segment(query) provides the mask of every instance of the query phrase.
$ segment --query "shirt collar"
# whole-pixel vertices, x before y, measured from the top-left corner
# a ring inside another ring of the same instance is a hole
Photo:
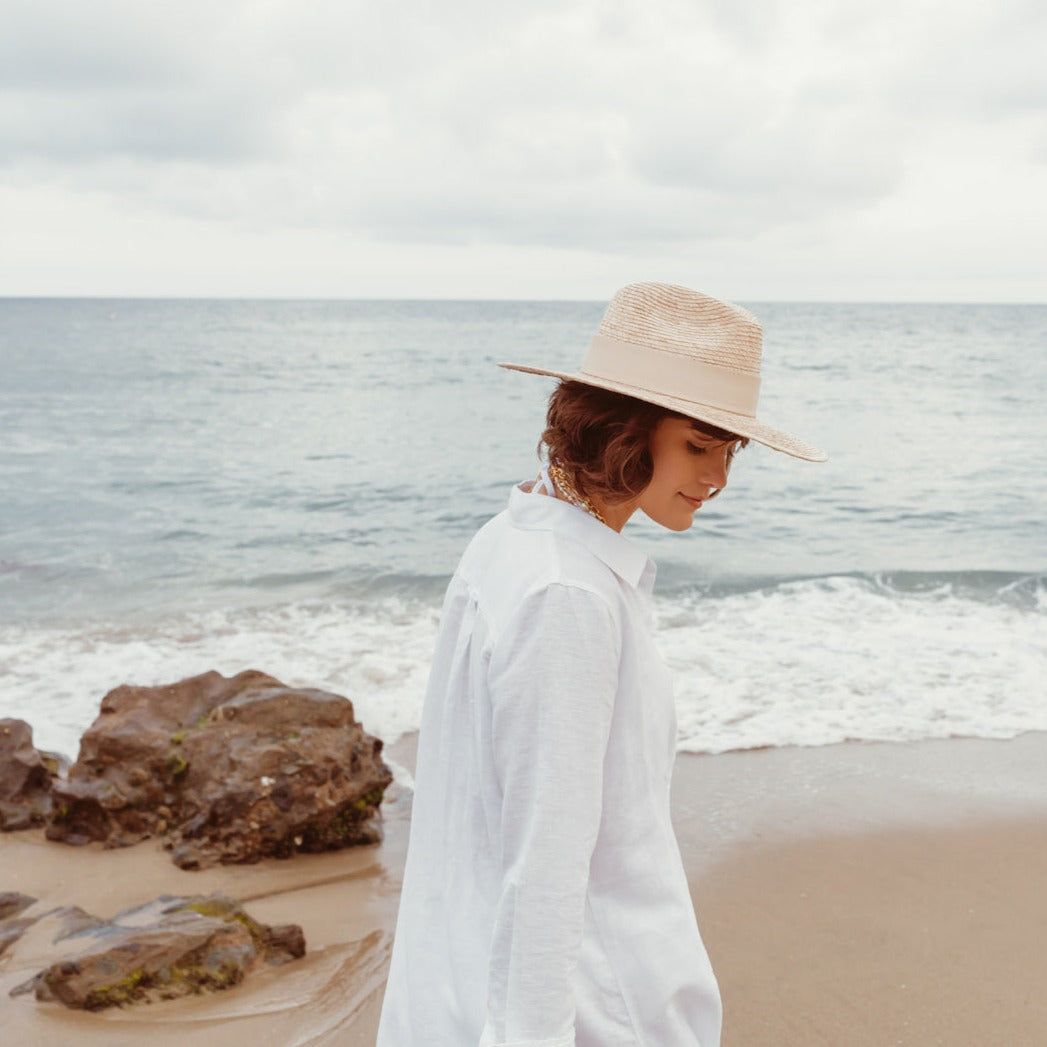
[[[631,586],[649,594],[653,589],[656,567],[648,556],[627,539],[583,510],[558,498],[542,494],[532,494],[520,485],[515,485],[510,493],[509,516],[514,525],[528,530],[553,530],[573,537],[611,568],[620,578]]]

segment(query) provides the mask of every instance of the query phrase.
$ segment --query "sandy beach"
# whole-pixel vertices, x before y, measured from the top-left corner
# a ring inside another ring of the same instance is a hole
[[[675,821],[703,934],[721,983],[725,1005],[724,1047],[935,1045],[1035,1045],[1047,1042],[1047,1004],[1041,987],[1047,920],[1047,734],[1031,733],[1009,741],[954,740],[916,743],[853,743],[815,748],[782,748],[678,758],[673,789]],[[374,1042],[409,822],[410,794],[393,788],[387,796],[384,843],[353,851],[190,873],[181,871],[150,841],[125,850],[75,849],[45,841],[39,830],[0,835],[0,890],[19,890],[41,899],[39,908],[74,903],[103,917],[160,895],[226,891],[262,921],[301,923],[309,949],[303,961],[257,974],[227,993],[86,1015],[7,993],[41,966],[47,946],[28,935],[0,961],[5,1042],[18,1045],[82,1045],[193,1044],[370,1046]],[[390,748],[392,759],[413,766],[412,737]]]

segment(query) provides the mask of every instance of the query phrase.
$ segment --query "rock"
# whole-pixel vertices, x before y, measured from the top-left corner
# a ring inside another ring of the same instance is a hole
[[[272,928],[257,922],[237,903],[218,894],[210,897],[177,898],[166,896],[118,914],[112,921],[95,922],[76,931],[78,950],[64,955],[11,992],[11,996],[33,991],[38,1000],[56,1000],[71,1008],[94,1010],[136,1002],[169,999],[210,990],[220,990],[239,983],[249,971],[262,964],[279,964],[304,955],[305,944],[301,929],[295,925]]]
[[[38,750],[43,763],[53,778],[64,777],[68,772],[72,763],[69,758],[63,754],[45,750]]]
[[[249,670],[228,679],[213,671],[166,687],[118,687],[104,697],[99,717],[82,738],[79,757],[65,780],[54,784],[52,813],[45,832],[49,839],[75,844],[98,840],[111,847],[132,844],[150,835],[162,835],[175,863],[188,869],[341,847],[380,840],[379,803],[393,776],[380,757],[382,742],[364,732],[346,698],[319,690],[289,688],[261,672]]]
[[[19,940],[25,932],[36,921],[31,917],[25,918],[13,918],[0,921],[0,957],[2,957],[9,947]]]
[[[50,754],[42,754],[32,746],[32,728],[23,720],[7,718],[0,720],[0,830],[11,831],[29,828],[34,825],[43,824],[50,812],[52,780],[61,768],[57,758]]]
[[[43,936],[53,945],[80,933],[103,922],[98,918],[90,915],[78,906],[66,906],[29,916],[8,918],[0,921],[0,956],[31,928],[38,937]],[[29,900],[30,905],[36,902],[24,895],[18,897]],[[22,911],[29,906],[23,906]]]
[[[19,914],[35,904],[36,899],[18,892],[0,892],[0,957],[16,941],[20,938],[27,928],[35,922],[33,917],[19,918]]]
[[[19,892],[5,891],[0,893],[0,920],[6,920],[11,917],[16,916],[35,903],[37,899]]]

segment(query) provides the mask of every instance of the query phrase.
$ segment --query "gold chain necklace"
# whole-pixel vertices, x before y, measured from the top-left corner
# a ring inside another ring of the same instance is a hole
[[[581,496],[569,479],[563,467],[556,463],[550,462],[548,469],[549,475],[556,487],[560,489],[566,500],[577,507],[590,514],[606,526],[606,521],[599,511],[595,508],[591,501]]]

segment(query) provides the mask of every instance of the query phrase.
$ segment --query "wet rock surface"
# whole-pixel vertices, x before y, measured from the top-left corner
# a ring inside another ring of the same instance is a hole
[[[298,925],[267,926],[251,918],[239,903],[220,895],[205,897],[161,897],[145,905],[123,911],[107,922],[73,907],[52,910],[38,916],[21,918],[23,935],[31,928],[37,939],[46,941],[58,955],[32,978],[12,990],[11,996],[33,992],[40,1001],[58,1001],[68,1007],[90,1010],[224,989],[239,983],[251,970],[266,964],[281,964],[305,955],[305,940]],[[0,936],[5,925],[13,920],[0,921]]]
[[[0,830],[8,831],[25,829],[44,823],[51,810],[51,788],[53,779],[61,770],[61,759],[55,755],[39,751],[33,747],[31,726],[20,719],[0,718]]]
[[[290,688],[262,672],[248,670],[228,679],[215,671],[162,687],[119,686],[104,697],[99,716],[81,739],[80,755],[64,780],[54,781],[46,837],[75,845],[100,840],[108,847],[127,846],[150,836],[162,837],[176,864],[192,870],[217,863],[252,862],[268,856],[288,857],[299,851],[321,851],[380,840],[379,803],[392,775],[381,758],[382,741],[365,733],[346,698],[320,690]]]
[[[34,921],[33,917],[21,918],[20,914],[35,904],[36,899],[24,894],[9,891],[0,893],[0,957],[4,954],[11,945],[20,938],[25,931]]]
[[[0,917],[0,956],[32,930],[32,936],[49,941],[53,946],[87,929],[105,923],[99,918],[91,915],[78,906],[68,905],[41,912],[22,915],[12,915],[6,918]],[[16,911],[20,914],[35,904],[37,900],[21,895],[25,903]]]
[[[12,891],[2,891],[0,895],[0,920],[4,920],[17,915],[34,904],[36,899],[28,895]]]

